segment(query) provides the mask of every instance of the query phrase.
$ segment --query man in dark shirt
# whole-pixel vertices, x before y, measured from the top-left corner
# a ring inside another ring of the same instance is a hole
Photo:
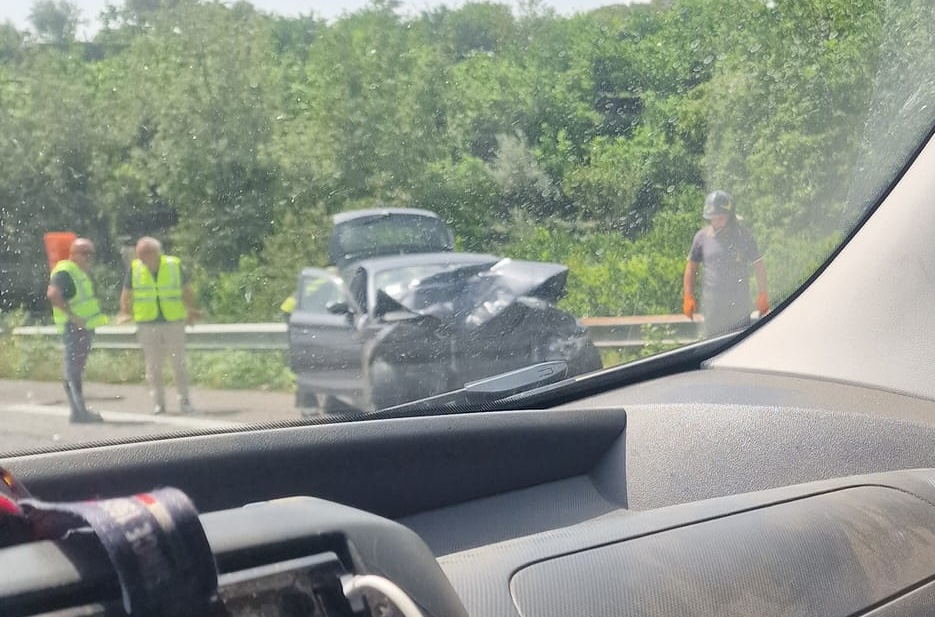
[[[76,295],[76,287],[72,278],[67,272],[60,271],[53,274],[50,281],[50,284],[57,289],[63,298],[70,299]]]
[[[69,258],[58,262],[53,269],[46,296],[52,305],[55,322],[63,334],[64,352],[64,372],[65,388],[71,410],[71,422],[102,422],[101,416],[87,409],[83,395],[83,373],[90,352],[93,333],[95,328],[106,323],[106,317],[101,313],[93,282],[89,275],[90,265],[95,253],[93,242],[85,238],[78,238],[72,244]]]
[[[749,326],[753,306],[749,281],[751,267],[757,279],[757,309],[764,315],[769,309],[766,271],[762,256],[750,231],[738,222],[731,196],[718,189],[707,196],[703,216],[710,223],[694,236],[683,279],[684,290],[683,312],[691,319],[696,309],[694,287],[699,263],[703,265],[703,304],[706,336],[712,336]]]

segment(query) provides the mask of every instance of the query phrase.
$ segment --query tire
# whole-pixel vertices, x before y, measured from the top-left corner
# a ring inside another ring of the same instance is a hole
[[[603,363],[600,352],[596,346],[589,340],[584,342],[581,348],[578,352],[571,357],[565,359],[568,367],[566,377],[572,377],[603,369]]]
[[[394,366],[382,358],[378,357],[372,360],[366,375],[368,395],[369,409],[375,410],[393,406],[403,402],[401,395],[404,388],[404,382],[400,377]]]
[[[319,404],[319,396],[312,390],[298,386],[296,392],[296,400],[295,404],[298,409],[302,417],[314,417],[320,415],[321,411]]]
[[[578,375],[599,370],[603,368],[603,361],[601,357],[600,352],[593,342],[588,341],[578,356],[573,364],[569,366],[569,372],[573,375]]]
[[[318,393],[310,389],[300,387],[296,390],[296,405],[302,417],[319,417],[323,415],[339,413],[349,413],[359,411],[334,396]]]
[[[323,414],[326,414],[334,412],[338,406],[338,400],[334,397],[330,395],[316,394],[316,405],[319,412]]]
[[[314,394],[311,390],[298,386],[295,395],[295,406],[298,408],[311,407],[316,406]]]

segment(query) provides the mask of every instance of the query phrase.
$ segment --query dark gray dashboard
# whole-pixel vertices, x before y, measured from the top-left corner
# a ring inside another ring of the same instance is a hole
[[[240,520],[242,504],[305,494],[325,501],[290,507],[288,519],[299,534],[342,533],[341,519],[371,521],[352,530],[355,545],[387,534],[396,537],[372,564],[427,602],[427,615],[457,614],[462,603],[468,615],[498,615],[747,614],[848,614],[934,606],[922,598],[935,574],[935,479],[935,463],[935,402],[833,382],[719,369],[692,371],[609,392],[556,409],[440,416],[217,434],[12,458],[2,461],[40,497],[53,501],[119,495],[171,484],[188,492],[202,511],[229,511],[204,516],[209,537],[238,540],[220,521]],[[249,553],[283,529],[278,502],[262,521],[254,520]],[[433,592],[420,583],[440,564]],[[0,551],[0,570],[11,565]]]
[[[935,573],[935,491],[930,483],[935,475],[922,471],[852,477],[682,505],[629,515],[620,513],[571,527],[445,556],[439,561],[465,603],[469,614],[541,616],[573,615],[851,615],[900,601],[901,595],[927,586]]]

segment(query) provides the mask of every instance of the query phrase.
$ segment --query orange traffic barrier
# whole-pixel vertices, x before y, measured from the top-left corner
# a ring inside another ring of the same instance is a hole
[[[45,248],[49,264],[50,272],[58,262],[69,257],[72,244],[77,238],[76,234],[72,232],[49,232],[44,235]]]

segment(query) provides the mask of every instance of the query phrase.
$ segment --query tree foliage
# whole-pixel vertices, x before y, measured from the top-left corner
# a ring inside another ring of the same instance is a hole
[[[615,5],[565,18],[528,1],[515,10],[504,3],[480,2],[403,17],[393,1],[376,1],[331,23],[308,16],[280,17],[257,11],[247,2],[223,3],[206,0],[126,0],[108,9],[92,42],[74,41],[80,14],[65,0],[37,0],[32,11],[33,33],[0,26],[0,306],[12,307],[42,296],[47,276],[41,234],[63,228],[92,236],[101,248],[103,280],[119,281],[121,246],[144,234],[155,234],[185,259],[213,320],[270,320],[303,265],[323,265],[330,215],[352,208],[382,205],[423,207],[437,211],[453,226],[460,248],[565,263],[572,267],[566,306],[580,315],[670,312],[679,310],[681,270],[707,190],[729,189],[759,240],[780,296],[806,277],[841,235],[842,221],[853,221],[931,119],[932,63],[917,63],[918,52],[935,44],[933,10],[926,0],[661,0],[649,4]]]
[[[56,45],[63,46],[74,41],[80,21],[80,11],[76,5],[66,0],[36,0],[31,9],[29,16],[29,20],[36,33],[42,41]]]

